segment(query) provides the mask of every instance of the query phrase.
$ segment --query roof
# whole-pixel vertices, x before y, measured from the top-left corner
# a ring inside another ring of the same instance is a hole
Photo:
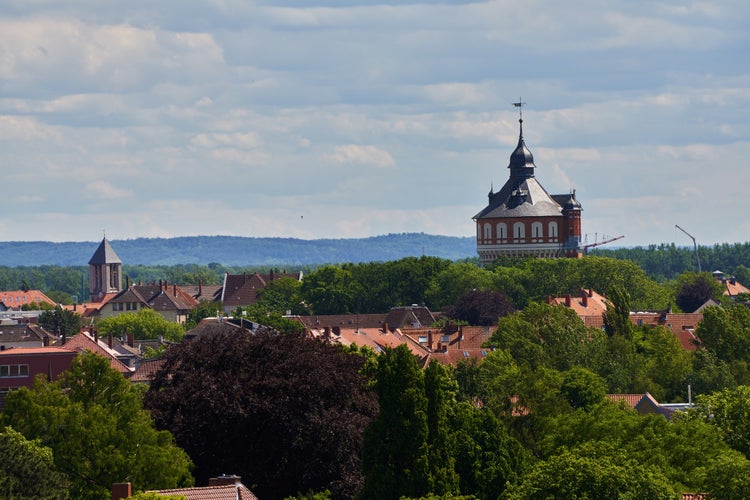
[[[225,274],[224,282],[222,288],[220,299],[225,309],[251,305],[257,302],[258,298],[258,292],[267,286],[268,283],[283,278],[301,279],[301,274],[277,273],[261,274],[256,272],[252,274],[243,273],[241,275]]]
[[[33,343],[44,342],[45,337],[49,339],[54,339],[57,338],[45,331],[41,326],[33,324],[18,324],[16,325],[0,325],[0,342],[5,343],[17,343],[26,342]]]
[[[307,328],[318,328],[328,326],[339,326],[369,328],[375,328],[382,327],[387,317],[387,313],[378,313],[374,314],[352,314],[330,315],[297,316],[296,318]]]
[[[428,327],[436,322],[436,318],[426,306],[410,306],[392,307],[385,320],[389,329],[400,328],[415,328]]]
[[[4,291],[0,292],[0,303],[4,304],[7,309],[17,309],[24,305],[27,305],[33,303],[46,303],[54,306],[56,303],[39,290],[17,290],[13,291]]]
[[[58,354],[62,355],[71,353],[71,350],[58,346],[51,346],[47,347],[16,347],[4,350],[0,350],[0,356],[7,357],[7,356],[36,354],[53,355]]]
[[[188,292],[176,285],[169,285],[165,282],[163,283],[155,283],[143,285],[130,285],[125,289],[108,301],[112,303],[138,302],[146,305],[157,311],[170,310],[190,310],[198,305],[198,301]]]
[[[130,378],[130,382],[139,382],[150,383],[153,379],[156,373],[164,363],[166,359],[160,358],[157,359],[145,360],[140,363]]]
[[[128,376],[134,371],[117,358],[117,352],[108,348],[105,343],[100,340],[96,341],[90,337],[88,333],[82,331],[71,338],[66,340],[60,347],[67,350],[81,352],[89,351],[109,359],[112,368]]]
[[[116,263],[121,264],[122,262],[108,241],[105,236],[101,242],[89,261],[89,265],[112,264]]]
[[[494,218],[527,217],[561,216],[563,211],[561,204],[543,188],[533,175],[535,167],[533,156],[525,144],[523,137],[522,120],[520,120],[520,130],[518,143],[510,158],[509,168],[511,172],[509,178],[498,193],[490,192],[488,196],[488,205],[473,217],[473,219]],[[580,209],[580,205],[572,194],[567,196],[566,203],[572,203],[574,207]],[[564,195],[558,195],[561,200]],[[576,201],[570,201],[571,196]]]
[[[202,487],[195,487],[148,491],[147,493],[153,493],[160,496],[174,496],[179,495],[183,496],[188,500],[259,500],[246,486],[240,484],[238,485],[222,485]]]

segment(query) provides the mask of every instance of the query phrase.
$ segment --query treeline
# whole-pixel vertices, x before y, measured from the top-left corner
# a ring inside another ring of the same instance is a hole
[[[709,246],[698,246],[697,257],[694,247],[679,247],[674,244],[665,244],[613,249],[600,248],[591,251],[590,255],[609,257],[622,260],[629,260],[635,263],[640,267],[653,279],[660,282],[673,279],[678,275],[686,271],[698,271],[698,261],[700,261],[701,270],[711,272],[719,270],[727,274],[733,274],[741,281],[747,281],[750,276],[750,270],[747,266],[750,262],[750,242],[730,244],[726,243]]]
[[[458,261],[424,256],[403,258],[396,261],[327,265],[316,268],[274,268],[275,272],[304,272],[303,283],[286,281],[269,286],[267,306],[282,313],[289,310],[297,314],[379,313],[388,311],[391,307],[415,304],[425,305],[436,311],[456,303],[457,298],[471,290],[503,292],[519,310],[532,301],[543,301],[546,296],[576,294],[582,289],[591,289],[606,295],[613,286],[621,286],[629,293],[635,309],[664,309],[675,304],[679,283],[677,279],[656,281],[632,260],[590,256],[579,259],[544,259],[508,260],[483,269],[472,261]],[[37,267],[0,267],[0,289],[11,290],[28,288],[42,290],[59,303],[71,303],[74,298],[81,302],[88,298],[88,268],[74,267],[41,266]],[[216,285],[221,283],[225,272],[236,274],[257,272],[268,273],[271,268],[232,267],[215,264],[204,266],[188,264],[175,266],[123,266],[123,273],[131,283],[166,281],[183,285],[195,284]],[[733,269],[740,282],[750,283],[750,270],[741,265]]]

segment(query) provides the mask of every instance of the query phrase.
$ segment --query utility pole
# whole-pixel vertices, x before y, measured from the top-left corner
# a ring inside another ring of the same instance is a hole
[[[701,267],[696,239],[690,234],[678,225],[674,226],[692,239],[694,245],[694,249],[697,262],[698,272],[702,272]]]

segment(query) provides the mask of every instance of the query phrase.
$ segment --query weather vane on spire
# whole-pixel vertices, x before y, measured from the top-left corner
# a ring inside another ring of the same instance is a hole
[[[519,95],[519,101],[517,102],[512,103],[514,107],[520,108],[519,109],[519,117],[522,121],[522,108],[526,103],[522,101],[521,97]]]

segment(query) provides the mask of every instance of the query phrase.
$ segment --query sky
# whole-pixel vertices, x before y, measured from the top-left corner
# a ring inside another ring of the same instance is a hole
[[[473,237],[473,216],[487,204],[487,193],[507,181],[509,157],[518,140],[518,110],[511,103],[523,100],[523,136],[535,159],[537,179],[551,195],[575,191],[583,207],[584,244],[621,236],[617,247],[669,243],[693,246],[681,227],[701,245],[750,241],[750,3],[745,0],[700,1],[604,0],[449,1],[218,0],[0,0],[0,241],[88,241],[202,235],[317,238],[355,238],[407,232]]]

